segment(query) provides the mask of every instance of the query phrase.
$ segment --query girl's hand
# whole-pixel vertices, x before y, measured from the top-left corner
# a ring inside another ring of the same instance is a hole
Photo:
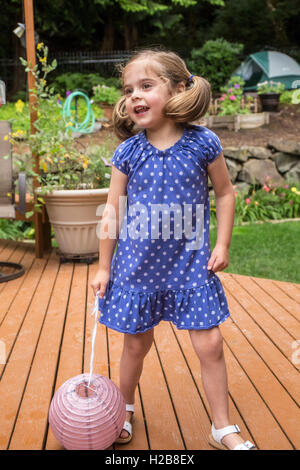
[[[108,271],[101,269],[96,273],[96,275],[91,284],[95,297],[97,293],[97,291],[100,291],[99,296],[101,298],[104,296],[109,279],[110,275],[109,271]]]
[[[225,269],[229,264],[229,249],[226,247],[222,245],[218,245],[216,244],[211,254],[211,256],[208,262],[208,267],[207,265],[208,270],[212,270],[214,272],[221,271]]]

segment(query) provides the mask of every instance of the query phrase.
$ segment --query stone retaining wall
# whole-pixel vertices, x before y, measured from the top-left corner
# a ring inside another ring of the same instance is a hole
[[[240,147],[224,147],[223,152],[231,179],[232,183],[239,189],[246,189],[253,183],[264,185],[267,180],[269,183],[286,184],[284,183],[296,184],[300,184],[300,141],[288,141],[280,139],[273,139],[268,142],[267,147],[262,147],[245,145]]]

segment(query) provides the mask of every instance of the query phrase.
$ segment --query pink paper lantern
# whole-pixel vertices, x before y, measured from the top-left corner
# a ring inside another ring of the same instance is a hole
[[[49,421],[53,434],[63,447],[69,450],[103,450],[108,448],[120,435],[125,419],[125,403],[122,394],[116,385],[109,379],[103,376],[96,374],[92,375],[89,387],[88,388],[89,374],[81,374],[66,381],[56,392],[51,403],[49,413]]]

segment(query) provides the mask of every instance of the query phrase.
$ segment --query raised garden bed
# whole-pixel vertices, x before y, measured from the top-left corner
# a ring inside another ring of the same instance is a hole
[[[207,127],[212,128],[226,128],[230,130],[249,129],[260,127],[266,124],[269,124],[269,112],[260,112],[262,113],[257,113],[241,114],[225,116],[213,115],[206,117],[206,123]]]

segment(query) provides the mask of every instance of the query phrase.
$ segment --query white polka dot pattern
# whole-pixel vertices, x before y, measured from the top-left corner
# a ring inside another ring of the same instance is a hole
[[[121,230],[116,252],[112,260],[110,278],[104,297],[99,300],[100,322],[116,330],[126,333],[134,333],[147,331],[162,320],[172,321],[179,329],[206,329],[222,323],[229,315],[228,306],[223,287],[217,275],[206,269],[210,255],[209,232],[209,221],[210,217],[208,190],[207,167],[220,153],[222,149],[219,139],[211,130],[197,125],[185,129],[181,138],[169,149],[162,151],[157,149],[148,142],[144,131],[121,144],[115,151],[112,162],[118,169],[128,175],[127,193],[128,197],[126,212]],[[188,231],[183,230],[189,226],[194,239]]]

